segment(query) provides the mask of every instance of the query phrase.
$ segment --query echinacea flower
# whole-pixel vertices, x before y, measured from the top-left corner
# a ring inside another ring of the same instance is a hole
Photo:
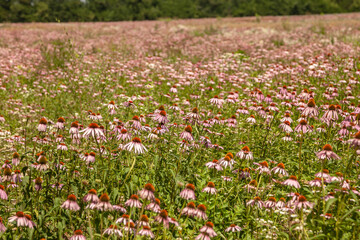
[[[202,233],[206,233],[208,236],[213,237],[217,236],[216,232],[213,230],[214,224],[211,222],[207,222],[204,226],[199,229],[200,232]]]
[[[28,219],[26,218],[24,213],[20,211],[18,211],[15,216],[13,216],[8,219],[10,223],[11,222],[16,222],[16,224],[18,227],[25,226],[23,227],[28,227]]]
[[[189,217],[195,216],[196,212],[196,206],[194,202],[189,202],[185,208],[183,210],[182,208],[181,215],[182,215],[191,216]]]
[[[341,158],[338,155],[333,152],[333,147],[332,149],[331,145],[327,144],[323,147],[323,150],[317,153],[316,154],[317,157],[322,160],[326,159],[330,160],[331,159],[339,160]]]
[[[214,160],[205,164],[205,166],[209,168],[210,169],[216,169],[217,171],[221,171],[224,169],[219,165],[218,160],[214,159]]]
[[[110,203],[110,198],[107,193],[105,193],[101,195],[98,202],[97,203],[95,207],[97,210],[104,211],[111,211],[113,210],[113,206]]]
[[[153,238],[154,238],[154,235],[149,226],[143,226],[141,230],[137,233],[137,235],[142,236]]]
[[[306,109],[305,107],[301,114],[302,115],[303,115],[310,118],[313,117],[317,117],[319,113],[318,109],[316,107],[315,101],[314,99],[310,99],[308,103]]]
[[[184,131],[180,134],[180,138],[181,138],[188,141],[193,141],[194,139],[192,135],[192,128],[189,124],[187,127],[185,127]]]
[[[298,181],[297,182],[297,177],[292,175],[293,176],[288,177],[290,178],[286,180],[281,184],[288,186],[296,188],[300,188],[301,187]]]
[[[252,206],[256,205],[258,208],[262,208],[264,205],[264,204],[260,197],[256,196],[257,197],[253,197],[255,198],[250,200],[246,203],[246,206]]]
[[[274,172],[276,174],[280,174],[286,176],[288,176],[288,174],[286,170],[285,169],[285,165],[282,163],[280,163],[270,171]]]
[[[195,217],[200,218],[204,220],[206,220],[208,218],[206,214],[206,206],[202,204],[199,204],[197,207],[197,208],[195,212]]]
[[[152,201],[155,200],[155,196],[154,194],[155,190],[154,186],[150,183],[147,183],[141,191],[139,191],[139,194],[140,198],[150,200]]]
[[[61,206],[62,208],[74,211],[76,211],[80,210],[80,208],[76,201],[76,196],[72,194],[70,194],[67,199]]]
[[[245,146],[235,155],[241,159],[252,160],[253,158],[253,154],[250,150],[248,146]]]
[[[131,142],[130,142],[123,146],[124,149],[130,152],[134,152],[136,154],[143,154],[143,153],[148,151],[144,145],[142,143],[140,138],[136,137],[134,137]]]
[[[294,203],[295,208],[300,209],[312,208],[313,204],[312,203],[307,201],[307,200],[304,196],[300,195],[302,196],[299,196],[298,201]]]
[[[116,225],[110,225],[109,228],[105,229],[104,233],[102,234],[109,236],[115,236],[121,238],[123,235],[121,231],[121,229],[120,231]]]
[[[49,122],[45,119],[47,118],[41,118],[39,122],[38,128],[37,128],[39,132],[45,132],[47,128],[47,123]]]
[[[295,129],[295,131],[300,133],[300,132],[304,134],[308,132],[311,132],[312,130],[312,128],[308,125],[306,120],[301,120],[299,124]]]
[[[225,232],[239,232],[243,229],[242,228],[234,224],[232,224],[227,228],[226,227]]]
[[[116,223],[120,223],[121,224],[126,225],[131,222],[133,223],[133,221],[131,220],[129,215],[125,214],[123,214],[122,217],[118,218],[116,221]]]
[[[140,219],[138,219],[140,220],[136,222],[136,225],[140,227],[143,226],[149,226],[149,217],[148,219],[147,215],[141,215]]]
[[[195,191],[195,186],[192,184],[187,184],[185,189],[180,192],[180,197],[184,198],[182,199],[190,200],[194,200],[196,199],[194,189]]]
[[[20,163],[20,155],[16,152],[13,153],[12,163],[15,167],[16,166]]]
[[[130,199],[125,202],[125,206],[128,206],[132,208],[133,207],[137,208],[141,208],[142,207],[142,203],[139,201],[139,197],[137,195],[133,194],[134,195],[131,195]]]
[[[347,141],[350,145],[351,146],[354,148],[360,148],[360,131],[359,131],[355,134],[354,138],[350,139]]]
[[[87,128],[84,129],[78,132],[83,132],[83,137],[85,138],[94,137],[92,138],[97,139],[99,137],[105,137],[104,133],[101,129],[99,125],[96,123],[90,123]]]
[[[80,230],[76,230],[75,229],[74,234],[72,237],[71,236],[69,240],[86,240],[86,237],[84,236],[82,231]]]
[[[169,221],[168,212],[165,210],[161,210],[159,214],[155,217],[155,221],[161,224],[163,224],[164,227],[167,228],[169,227]]]
[[[32,221],[32,219],[31,215],[25,214],[25,216],[28,221],[28,226],[29,228],[33,228],[37,225]]]
[[[267,201],[264,202],[264,207],[267,208],[274,208],[276,205],[276,201],[275,197],[269,197]]]
[[[217,190],[216,191],[215,184],[212,182],[208,182],[207,186],[201,191],[204,192],[211,194],[216,194]]]
[[[153,200],[155,201],[147,205],[145,209],[148,210],[150,210],[154,212],[159,213],[161,209],[160,206],[160,200],[156,198],[157,199]]]
[[[5,232],[7,228],[5,226],[3,223],[3,220],[1,216],[0,218],[0,232]]]

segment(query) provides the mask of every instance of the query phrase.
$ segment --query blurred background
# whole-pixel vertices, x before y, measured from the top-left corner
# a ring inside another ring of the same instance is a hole
[[[360,11],[360,0],[0,0],[0,22],[74,22],[97,21],[151,20],[160,19],[195,18],[226,17],[255,16],[282,15],[298,15],[315,14],[338,13],[353,12]]]

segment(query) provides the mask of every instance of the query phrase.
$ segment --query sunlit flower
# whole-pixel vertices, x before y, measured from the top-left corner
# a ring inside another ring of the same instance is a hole
[[[62,208],[67,209],[74,211],[76,211],[80,210],[80,208],[76,201],[76,196],[72,194],[70,194],[67,199],[61,206]]]
[[[23,227],[28,227],[29,221],[25,216],[24,212],[18,211],[15,216],[13,216],[8,219],[10,223],[11,222],[16,222],[16,224],[18,227],[25,226]]]
[[[86,237],[84,236],[82,231],[80,230],[76,230],[75,229],[74,234],[72,237],[71,236],[69,240],[86,240]]]
[[[194,200],[196,199],[194,189],[195,191],[195,186],[192,184],[187,184],[185,189],[181,191],[180,196],[181,197],[184,199],[189,200]]]
[[[216,194],[217,190],[216,191],[215,184],[212,182],[208,182],[207,186],[201,191],[204,192],[211,194]]]
[[[121,231],[121,230],[118,229],[116,225],[110,225],[109,228],[105,229],[104,233],[102,234],[106,235],[111,236],[113,235],[117,237],[121,238],[123,235]]]
[[[148,182],[140,192],[139,190],[139,194],[140,198],[150,200],[152,201],[155,200],[155,194],[154,196],[155,189],[153,185],[149,183]]]
[[[142,204],[139,200],[139,197],[137,195],[133,194],[134,195],[131,195],[130,199],[125,202],[125,206],[128,206],[132,208],[133,207],[137,208],[141,208]]]
[[[156,198],[157,199],[153,200],[155,201],[147,205],[145,209],[148,210],[150,210],[154,212],[159,213],[161,209],[160,206],[160,200]]]
[[[148,226],[143,226],[141,230],[137,233],[137,235],[142,236],[153,238],[154,238],[154,234],[152,232],[150,227]]]
[[[159,214],[155,217],[155,221],[161,224],[163,224],[164,227],[167,228],[169,227],[169,221],[168,212],[165,210],[161,210]]]
[[[232,224],[227,228],[226,227],[225,232],[239,232],[243,229],[242,228],[234,224]]]
[[[104,133],[101,129],[99,125],[96,123],[90,123],[88,127],[78,132],[83,132],[83,137],[86,138],[92,137],[96,139],[99,137],[105,137]]]
[[[127,143],[123,148],[128,151],[130,152],[134,152],[136,154],[142,154],[148,151],[144,145],[142,143],[140,138],[136,137],[134,138],[133,138],[131,142]]]
[[[206,206],[202,204],[199,204],[197,207],[197,208],[195,212],[195,217],[200,218],[204,220],[206,220],[208,218],[206,214]]]
[[[316,154],[317,157],[322,160],[326,159],[331,160],[329,159],[333,159],[337,160],[341,158],[336,154],[333,151],[333,147],[332,149],[331,145],[327,144],[323,147],[323,151],[321,151],[317,153]]]
[[[290,187],[299,188],[301,187],[298,181],[297,182],[297,177],[292,175],[293,176],[288,177],[290,178],[286,180],[283,182],[283,185],[290,186]]]

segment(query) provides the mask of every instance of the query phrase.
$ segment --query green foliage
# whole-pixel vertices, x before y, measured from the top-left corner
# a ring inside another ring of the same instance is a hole
[[[0,0],[0,22],[54,22],[59,21],[63,22],[78,21],[110,21],[133,20],[152,20],[162,18],[193,18],[239,16],[258,16],[259,21],[261,16],[272,15],[291,15],[310,14],[333,13],[360,11],[360,0],[319,0],[315,1],[311,0]]]

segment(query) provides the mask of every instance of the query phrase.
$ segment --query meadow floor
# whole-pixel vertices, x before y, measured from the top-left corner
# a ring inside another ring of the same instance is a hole
[[[2,166],[0,177],[0,239],[159,239],[359,239],[360,233],[360,80],[360,13],[316,16],[228,18],[213,19],[102,23],[62,23],[0,24],[0,159]]]

